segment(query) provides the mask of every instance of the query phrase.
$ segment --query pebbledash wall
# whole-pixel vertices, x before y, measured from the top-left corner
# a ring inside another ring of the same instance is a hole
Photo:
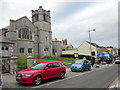
[[[32,10],[32,21],[31,21],[25,16],[24,16],[19,19],[15,20],[10,20],[10,25],[5,28],[8,30],[8,31],[5,36],[10,40],[13,44],[14,42],[13,49],[13,56],[17,56],[19,58],[26,58],[28,56],[32,56],[38,58],[42,58],[46,56],[52,56],[52,39],[51,22],[50,11],[48,10],[49,11],[44,10],[41,6],[36,10]]]

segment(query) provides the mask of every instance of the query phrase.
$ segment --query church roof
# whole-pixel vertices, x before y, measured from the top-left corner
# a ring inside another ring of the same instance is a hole
[[[9,32],[9,26],[6,27],[1,29],[0,30],[0,43],[5,43],[14,44],[8,39],[10,38],[7,38],[5,34],[8,32]]]
[[[62,42],[56,38],[51,41],[55,42]]]
[[[9,40],[9,38],[3,36],[3,37],[0,38],[0,43],[4,43],[13,44],[15,44]]]
[[[77,48],[81,47],[82,44],[86,42],[89,44],[90,44],[95,47],[100,48],[105,48],[105,47],[97,45],[98,44],[87,41],[85,41]]]
[[[17,21],[22,19],[23,18],[27,18],[28,20],[27,16],[23,16],[18,19],[14,20],[10,19],[10,21]]]
[[[2,35],[8,32],[9,32],[9,26],[6,27],[1,29],[0,30],[0,35]]]
[[[20,20],[24,19],[28,20],[30,23],[26,25],[29,25],[35,28],[35,29],[39,29],[31,22],[33,21],[30,21],[30,19],[26,16],[24,16],[20,18],[15,20],[10,19],[10,22],[16,22]]]
[[[93,42],[85,41],[90,44],[91,44],[91,45],[99,48],[103,48],[103,47],[96,44],[97,43],[91,43]]]

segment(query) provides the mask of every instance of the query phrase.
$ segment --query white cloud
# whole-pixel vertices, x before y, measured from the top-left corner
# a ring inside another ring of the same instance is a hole
[[[0,0],[0,13],[3,13],[1,14],[0,15],[0,21],[2,21],[1,26],[0,24],[0,28],[2,28],[8,25],[9,25],[9,20],[11,19],[15,20],[23,16],[27,16],[31,21],[31,10],[35,10],[40,6],[44,7],[42,8],[44,9],[52,11],[52,13],[53,13],[57,12],[56,13],[60,10],[58,9],[63,10],[60,8],[64,8],[62,7],[58,7],[57,4],[60,4],[55,2],[57,1],[53,0],[48,0],[50,1],[46,0]]]
[[[94,4],[93,4],[87,8],[78,10],[77,12],[73,13],[71,12],[68,16],[60,18],[53,19],[52,17],[52,24],[53,38],[58,37],[56,38],[63,39],[68,39],[68,41],[69,43],[74,45],[74,46],[78,47],[83,41],[88,40],[88,30],[89,26],[92,30],[92,28],[96,28],[96,30],[95,32],[91,32],[92,41],[97,42],[97,43],[102,45],[113,44],[112,42],[117,42],[117,33],[118,28],[117,23],[118,18],[117,17],[117,4],[118,0],[73,0],[75,1],[71,0],[48,0],[0,0],[0,12],[3,14],[0,14],[0,20],[2,23],[0,24],[0,28],[2,28],[8,25],[9,25],[9,20],[12,19],[17,19],[23,16],[27,16],[30,20],[31,18],[31,10],[35,10],[36,9],[40,6],[47,10],[51,10],[51,15],[56,15],[54,14],[61,12],[59,11],[64,11],[64,6],[61,5],[63,4],[58,2],[79,2],[77,3],[84,2],[98,2]],[[109,37],[109,42],[108,40]],[[77,9],[79,9],[78,7]]]
[[[88,40],[88,35],[87,31],[90,26],[91,30],[92,28],[96,28],[96,31],[93,33],[92,31],[92,35],[93,41],[97,41],[95,42],[99,43],[105,42],[102,44],[105,45],[104,43],[106,42],[106,44],[110,45],[107,41],[109,37],[109,43],[110,41],[112,46],[113,43],[112,42],[117,42],[118,38],[117,34],[118,29],[117,22],[118,19],[117,14],[118,16],[117,7],[117,2],[105,2],[103,3],[99,3],[92,5],[92,6],[85,9],[81,12],[81,11],[74,13],[70,15],[66,18],[63,17],[64,19],[58,22],[55,23],[57,24],[53,26],[53,33],[55,30],[55,34],[54,32],[53,35],[54,37],[58,36],[57,37],[62,39],[63,38],[68,38],[69,42],[72,43],[77,42],[73,45],[77,46],[85,40]],[[100,38],[102,39],[98,42],[97,38],[100,39]],[[113,40],[114,37],[114,41]]]

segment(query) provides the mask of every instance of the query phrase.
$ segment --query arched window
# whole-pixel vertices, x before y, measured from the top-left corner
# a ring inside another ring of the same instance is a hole
[[[33,20],[34,18],[34,22],[38,21],[39,19],[39,15],[37,14],[35,14]]]
[[[32,32],[30,30],[30,38],[32,41]]]
[[[28,30],[26,31],[27,39],[29,39],[29,31]]]
[[[21,38],[21,28],[18,32],[19,38]]]
[[[43,21],[47,21],[47,15],[45,14],[43,14]]]
[[[18,35],[19,38],[28,39],[32,40],[32,32],[28,30],[30,29],[27,28],[23,28],[19,30],[18,33],[19,37]]]
[[[25,30],[26,29],[22,28],[22,38],[25,38]]]
[[[28,29],[26,27],[24,30],[25,33],[24,34],[25,39],[27,39],[27,33]]]

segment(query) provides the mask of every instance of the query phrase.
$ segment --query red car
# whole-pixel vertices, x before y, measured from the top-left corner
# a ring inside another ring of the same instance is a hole
[[[40,62],[40,63],[32,67],[18,72],[16,76],[16,81],[22,83],[32,83],[36,85],[40,85],[41,83],[41,81],[52,78],[57,77],[61,77],[59,78],[64,79],[65,78],[66,68],[62,63],[58,62]]]

